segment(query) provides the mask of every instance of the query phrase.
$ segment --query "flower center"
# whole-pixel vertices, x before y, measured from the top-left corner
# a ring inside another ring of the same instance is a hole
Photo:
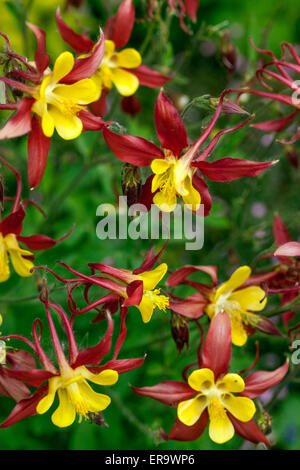
[[[169,307],[169,297],[160,294],[160,289],[153,289],[155,290],[150,290],[145,292],[144,295],[145,296],[151,300],[155,307],[157,307],[165,312],[167,310],[165,309]]]
[[[215,304],[215,315],[221,312],[225,311],[229,316],[233,316],[239,313],[240,313],[241,310],[239,302],[231,300],[230,299],[230,293],[226,295],[221,295]]]

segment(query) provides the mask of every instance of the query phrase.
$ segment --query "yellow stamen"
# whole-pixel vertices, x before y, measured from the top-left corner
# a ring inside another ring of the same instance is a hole
[[[169,297],[160,294],[160,289],[156,289],[154,290],[145,292],[144,295],[145,296],[150,299],[155,307],[157,307],[165,312],[168,307],[169,309]]]

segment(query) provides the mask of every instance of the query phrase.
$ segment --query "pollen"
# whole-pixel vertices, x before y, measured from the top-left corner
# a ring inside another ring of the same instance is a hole
[[[150,299],[153,303],[155,307],[157,307],[165,312],[168,307],[169,309],[169,297],[160,294],[160,289],[156,289],[154,290],[145,292],[144,295]]]

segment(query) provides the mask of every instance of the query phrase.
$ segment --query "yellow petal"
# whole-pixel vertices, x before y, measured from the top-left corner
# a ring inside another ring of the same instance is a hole
[[[58,387],[60,378],[56,377],[54,377],[48,380],[48,394],[40,400],[36,408],[37,413],[39,414],[43,414],[48,411],[51,406],[52,406],[55,396],[56,391]]]
[[[215,302],[219,297],[221,295],[226,295],[232,292],[239,287],[247,280],[251,273],[251,268],[247,266],[243,266],[239,268],[233,273],[228,281],[224,283],[217,289],[216,293]]]
[[[243,391],[245,387],[245,384],[243,378],[237,374],[233,373],[228,373],[221,379],[217,381],[217,388],[220,390],[226,390],[230,392],[232,392],[239,393]]]
[[[111,385],[115,384],[118,380],[119,375],[117,371],[109,369],[106,369],[96,375],[92,374],[92,377],[88,378],[91,382],[101,385]]]
[[[81,120],[75,115],[71,114],[64,114],[56,107],[52,105],[49,109],[49,113],[54,122],[55,127],[58,133],[63,139],[68,140],[75,139],[81,134],[83,127]]]
[[[197,391],[207,391],[213,384],[214,386],[214,374],[212,370],[207,368],[204,368],[193,371],[188,378],[188,383],[190,387]]]
[[[28,259],[24,258],[24,256],[34,256],[31,252],[23,249],[19,247],[15,234],[9,234],[4,237],[4,241],[7,249],[9,253],[14,269],[17,273],[19,275],[23,277],[28,277],[32,275],[30,271],[34,266],[33,262]]]
[[[235,432],[234,427],[232,423],[228,417],[226,411],[217,399],[213,399],[210,403],[208,409],[210,421],[209,428],[209,435],[212,440],[217,443],[221,444],[228,441],[233,437]]]
[[[3,242],[0,246],[0,282],[4,282],[10,277],[9,261],[6,248],[4,243]]]
[[[69,398],[67,391],[64,389],[59,389],[58,392],[59,401],[59,405],[55,412],[52,415],[51,419],[54,425],[62,428],[72,425],[76,417],[76,411],[73,404]]]
[[[193,398],[179,403],[177,410],[177,415],[179,420],[184,424],[188,426],[194,425],[198,420],[208,404],[208,399],[203,395],[199,395]]]
[[[142,59],[140,53],[136,50],[132,48],[126,48],[116,54],[117,59],[117,63],[119,67],[123,67],[127,69],[139,67],[142,63]]]
[[[164,159],[154,159],[151,163],[151,168],[153,172],[154,173],[158,175],[162,174],[167,171],[171,164],[170,162]],[[154,192],[153,189],[152,191]]]
[[[138,88],[139,84],[138,78],[133,74],[127,71],[120,68],[114,68],[116,69],[111,69],[112,81],[116,87],[119,93],[123,96],[129,96],[134,94]]]
[[[54,124],[53,120],[48,112],[47,108],[47,106],[42,115],[42,128],[43,132],[46,137],[52,137],[52,136],[54,132]]]
[[[266,293],[263,289],[258,286],[252,286],[233,292],[230,297],[230,300],[234,300],[238,302],[240,306],[243,311],[260,311],[264,309],[266,305],[267,301]]]
[[[165,275],[168,269],[167,263],[163,263],[159,265],[154,269],[150,271],[146,271],[138,275],[138,278],[142,280],[143,282],[143,289],[144,291],[153,290],[160,281]]]
[[[242,317],[240,314],[236,313],[236,314],[231,315],[231,327],[232,343],[237,346],[243,346],[247,342],[248,336],[247,332],[244,326],[242,321]]]
[[[84,399],[88,407],[88,410],[92,412],[98,412],[103,410],[107,408],[111,402],[111,400],[109,396],[99,393],[95,392],[88,384],[87,382],[83,382],[79,384],[78,385],[78,386],[80,393]]]
[[[171,212],[175,210],[177,202],[176,192],[168,189],[165,191],[160,191],[154,195],[153,200],[154,204],[155,204],[164,212]]]
[[[114,53],[115,49],[115,43],[111,40],[105,40],[105,56],[107,56],[109,57]]]
[[[201,197],[198,191],[193,187],[192,182],[190,177],[187,177],[185,181],[185,186],[186,194],[182,196],[184,204],[189,205],[190,205],[193,211],[197,211],[200,205],[201,201]]]
[[[83,79],[71,85],[60,85],[55,87],[54,94],[60,96],[73,102],[77,104],[85,105],[93,102],[99,99],[101,92],[101,87],[97,86],[95,80],[89,79]]]
[[[74,65],[74,58],[72,54],[70,52],[66,51],[66,52],[61,53],[56,60],[54,66],[53,72],[51,76],[51,82],[53,83],[57,83],[71,71]]]
[[[247,422],[251,420],[254,415],[256,410],[255,405],[253,401],[247,397],[236,397],[230,394],[226,394],[222,399],[222,402],[225,408],[237,419],[242,422]]]
[[[140,303],[137,307],[139,309],[142,316],[142,319],[144,323],[148,323],[151,319],[153,313],[154,307],[152,300],[144,295],[143,296],[142,300]]]

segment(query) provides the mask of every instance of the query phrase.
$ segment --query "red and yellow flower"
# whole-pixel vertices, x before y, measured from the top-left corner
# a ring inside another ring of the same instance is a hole
[[[256,409],[253,399],[281,381],[288,371],[288,361],[273,372],[261,371],[250,373],[245,379],[239,374],[228,372],[231,356],[231,334],[230,317],[223,311],[212,320],[204,345],[203,350],[198,359],[198,368],[189,375],[187,382],[173,381],[164,381],[153,386],[138,388],[132,387],[133,391],[138,395],[152,398],[170,406],[177,408],[177,417],[169,435],[162,431],[162,436],[167,440],[192,441],[199,438],[209,423],[209,435],[212,440],[219,444],[227,442],[236,434],[254,443],[262,442],[269,446],[269,442],[253,419]]]
[[[51,139],[55,129],[63,139],[68,140],[77,138],[83,130],[101,130],[103,126],[103,121],[93,115],[86,109],[86,105],[98,100],[101,90],[90,77],[94,74],[103,59],[105,46],[102,32],[93,52],[87,59],[75,59],[70,52],[63,52],[56,60],[52,71],[48,68],[50,60],[46,52],[45,39],[45,33],[38,27],[28,23],[28,27],[33,31],[37,40],[37,47],[34,64],[29,63],[20,56],[20,60],[27,70],[13,70],[14,80],[8,76],[0,78],[6,85],[27,95],[17,102],[9,102],[0,105],[0,109],[11,109],[17,111],[0,131],[0,139],[6,139],[21,136],[28,133],[28,174],[30,187],[34,189],[40,182],[45,170]],[[10,53],[10,46],[7,38],[8,53]],[[29,86],[25,81],[33,84]]]
[[[169,286],[175,286],[181,284],[190,285],[198,291],[197,294],[192,295],[185,299],[181,299],[174,296],[170,303],[170,309],[187,318],[197,319],[206,313],[211,321],[222,312],[227,312],[231,322],[231,332],[233,345],[242,346],[246,343],[248,336],[253,334],[256,328],[266,333],[281,336],[280,332],[270,319],[256,313],[262,311],[265,307],[267,303],[267,298],[266,293],[259,284],[265,282],[274,277],[274,273],[268,273],[264,275],[252,276],[250,267],[246,266],[239,267],[231,276],[229,280],[218,286],[217,271],[215,266],[196,266],[186,265],[171,274],[165,283]],[[202,271],[209,275],[212,281],[210,285],[188,280],[187,277],[191,274],[198,271]]]
[[[126,315],[129,306],[136,306],[140,312],[143,322],[148,323],[151,319],[155,308],[165,311],[169,306],[169,298],[160,293],[160,288],[156,288],[158,284],[166,274],[168,267],[166,263],[162,263],[153,269],[154,266],[162,250],[158,254],[154,256],[151,250],[140,268],[138,268],[132,271],[125,269],[118,268],[100,263],[88,263],[93,275],[86,275],[75,270],[64,263],[59,263],[78,277],[74,279],[65,279],[59,276],[52,270],[44,266],[37,267],[51,272],[62,282],[69,284],[69,307],[73,314],[82,314],[97,308],[102,305],[104,310],[108,309],[111,313],[115,313],[120,305],[122,314]],[[88,300],[88,291],[93,286],[99,286],[112,292],[91,303],[86,307],[81,309],[76,308],[76,303],[72,296],[73,290],[83,284],[86,286],[85,295],[85,299]],[[103,315],[100,311],[99,320],[103,320]],[[95,275],[96,271],[105,275],[103,276]],[[99,318],[97,317],[94,322]]]
[[[11,213],[4,218],[0,223],[0,282],[5,282],[10,276],[10,271],[9,260],[10,260],[16,273],[22,277],[28,277],[32,275],[34,255],[32,252],[21,247],[19,243],[25,244],[29,250],[37,251],[51,248],[69,236],[71,232],[57,240],[55,240],[47,236],[38,234],[29,236],[21,235],[23,228],[23,223],[26,213],[26,207],[30,200],[24,201],[23,205],[20,200],[22,189],[21,179],[19,173],[0,156],[0,160],[15,174],[17,181],[17,189]]]
[[[104,336],[97,345],[79,351],[74,336],[71,323],[60,306],[49,302],[47,298],[44,302],[53,345],[58,365],[58,369],[53,363],[43,349],[40,343],[40,336],[37,332],[37,325],[41,325],[41,321],[37,318],[33,325],[33,333],[34,343],[19,335],[11,335],[5,336],[1,339],[16,338],[23,340],[35,353],[44,369],[29,368],[18,368],[12,369],[4,368],[4,372],[8,377],[20,380],[27,384],[37,388],[34,394],[18,403],[5,421],[1,424],[0,428],[6,428],[29,416],[46,413],[52,406],[57,393],[59,404],[51,417],[53,424],[62,428],[70,426],[78,416],[79,422],[84,418],[89,418],[89,413],[98,413],[107,408],[112,400],[108,395],[94,391],[88,382],[103,386],[113,385],[118,381],[119,373],[126,372],[142,365],[145,359],[116,359],[116,353],[112,360],[102,366],[98,365],[103,357],[110,351],[113,331],[113,321],[108,315],[108,328]],[[68,338],[69,349],[67,358],[53,322],[50,308],[54,309],[63,322]]]
[[[138,166],[151,166],[153,175],[149,177],[144,186],[143,198],[142,202],[148,207],[154,202],[162,211],[170,212],[176,208],[177,197],[181,197],[188,208],[196,212],[202,203],[204,207],[204,215],[208,215],[211,207],[211,199],[208,188],[202,176],[203,175],[214,181],[231,181],[246,176],[256,176],[277,162],[258,162],[234,158],[223,158],[211,163],[205,161],[212,151],[222,135],[238,129],[246,124],[251,118],[235,127],[218,132],[204,150],[198,152],[210,135],[221,112],[224,99],[226,95],[235,90],[228,90],[222,93],[218,106],[210,123],[200,137],[189,147],[188,142],[187,131],[176,109],[162,91],[160,91],[155,108],[155,123],[158,138],[162,146],[162,150],[157,146],[143,138],[129,135],[119,135],[112,132],[107,128],[102,131],[107,144],[119,160]]]
[[[151,87],[159,87],[164,85],[170,78],[142,64],[142,58],[139,52],[135,48],[125,48],[131,35],[135,20],[135,9],[132,0],[123,0],[117,11],[116,15],[108,19],[104,28],[105,36],[105,51],[103,59],[92,77],[98,88],[102,89],[102,95],[99,101],[91,106],[92,111],[98,115],[104,115],[106,110],[105,99],[107,94],[114,84],[120,96],[127,97],[134,95],[140,85]],[[75,52],[82,54],[82,57],[87,57],[94,51],[95,43],[84,34],[79,34],[72,30],[63,20],[59,8],[56,14],[57,26],[64,41],[68,43]]]

